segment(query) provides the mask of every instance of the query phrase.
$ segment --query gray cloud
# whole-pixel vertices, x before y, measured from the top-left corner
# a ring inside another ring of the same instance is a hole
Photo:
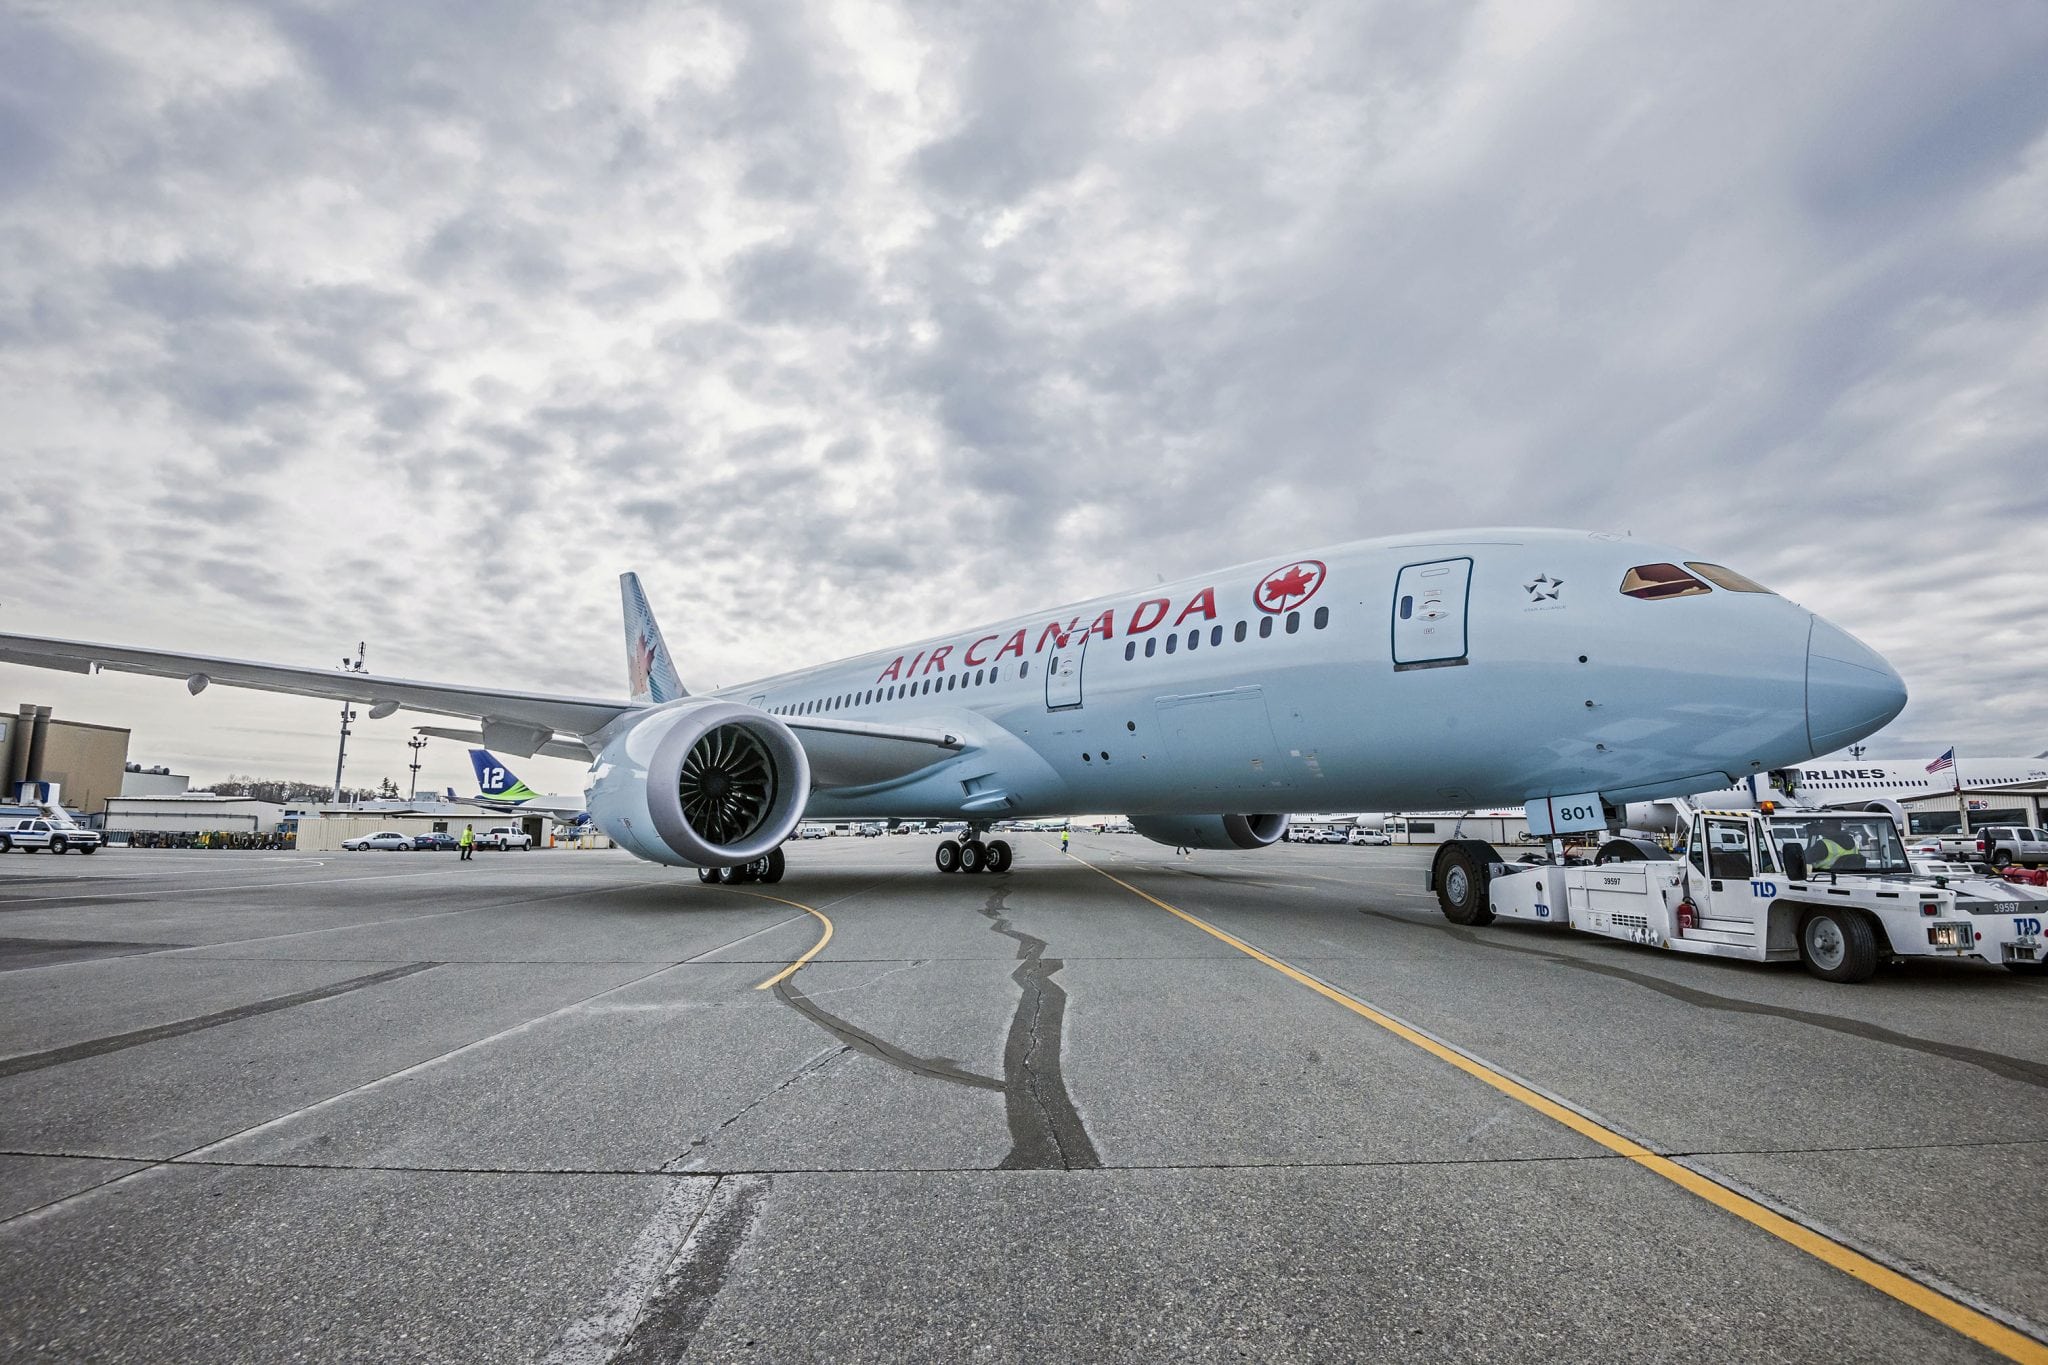
[[[615,573],[638,567],[693,682],[723,682],[1214,563],[1439,524],[1603,525],[1696,545],[1825,612],[1893,656],[1915,689],[1893,741],[2033,752],[2048,746],[2038,579],[2048,423],[2048,226],[2048,19],[2036,5],[1996,0],[1959,25],[1943,6],[1902,2],[1762,14],[1397,3],[1211,9],[881,5],[855,24],[828,6],[201,4],[47,7],[0,20],[0,459],[90,485],[89,509],[36,485],[5,521],[97,606],[88,624],[9,603],[13,626],[322,662],[362,639],[392,672],[604,693],[620,687]],[[139,755],[219,763],[222,716],[172,690],[0,670],[19,692],[137,728]],[[246,762],[317,775],[329,761],[328,706],[247,698]],[[403,726],[363,730],[361,762],[402,769]],[[424,781],[467,783],[459,754],[444,745]]]

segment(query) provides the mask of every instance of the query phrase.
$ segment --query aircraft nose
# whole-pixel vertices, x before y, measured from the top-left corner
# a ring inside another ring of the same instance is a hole
[[[1903,680],[1879,654],[1822,618],[1814,616],[1809,638],[1806,709],[1810,742],[1816,755],[1828,753],[1872,734],[1900,713],[1908,697]]]

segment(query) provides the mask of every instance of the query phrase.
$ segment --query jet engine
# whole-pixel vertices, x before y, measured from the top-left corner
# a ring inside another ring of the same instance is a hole
[[[605,745],[591,767],[587,795],[590,817],[612,840],[646,859],[673,866],[729,866],[748,862],[776,848],[796,827],[809,797],[811,774],[807,755],[788,725],[757,708],[711,699],[696,699],[644,713]]]
[[[1155,842],[1168,846],[1220,850],[1260,848],[1275,843],[1285,834],[1290,817],[1283,814],[1228,815],[1133,815],[1127,817],[1137,833]]]

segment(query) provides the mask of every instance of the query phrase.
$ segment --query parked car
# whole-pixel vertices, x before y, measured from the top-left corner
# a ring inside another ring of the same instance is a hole
[[[1377,831],[1354,827],[1350,835],[1350,844],[1357,845],[1391,846],[1393,838],[1383,830]]]
[[[414,845],[412,836],[400,832],[387,830],[343,840],[342,848],[349,851],[411,851]]]
[[[499,851],[526,850],[531,848],[533,840],[523,829],[511,826],[497,826],[489,829],[475,839],[475,848],[479,850],[488,849]]]
[[[0,829],[0,852],[19,850],[30,853],[43,849],[59,855],[72,850],[89,855],[97,851],[103,840],[100,832],[61,821],[37,817],[17,821],[11,828]]]
[[[1330,827],[1322,830],[1319,835],[1319,842],[1326,844],[1348,844],[1350,835],[1346,829],[1335,827]]]
[[[2001,869],[2015,863],[2030,866],[2048,864],[2048,832],[2033,827],[1987,826],[1978,831],[1975,852],[1976,859]]]
[[[415,851],[450,851],[459,849],[459,841],[457,837],[445,832],[430,832],[413,836],[413,847]]]

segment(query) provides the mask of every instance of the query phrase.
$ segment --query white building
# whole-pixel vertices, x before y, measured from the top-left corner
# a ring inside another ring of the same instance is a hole
[[[279,804],[241,796],[222,796],[207,792],[115,797],[108,799],[105,827],[108,832],[199,833],[276,833],[284,824],[285,808]]]
[[[120,797],[168,796],[186,794],[190,788],[190,776],[173,773],[165,766],[145,768],[135,763],[128,763],[121,778]]]

